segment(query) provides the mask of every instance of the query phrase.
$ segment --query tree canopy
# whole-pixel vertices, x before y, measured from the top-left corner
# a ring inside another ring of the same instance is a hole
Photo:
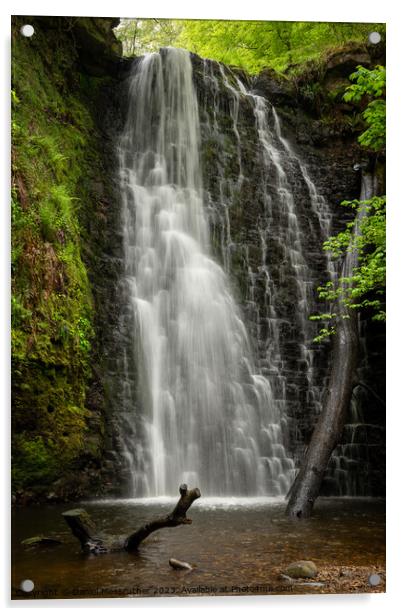
[[[329,49],[353,41],[366,42],[369,33],[375,30],[384,35],[385,28],[384,24],[371,24],[320,22],[200,20],[140,19],[123,19],[115,31],[117,36],[123,43],[124,53],[130,56],[155,51],[164,46],[183,47],[201,56],[241,67],[251,73],[257,73],[267,66],[279,71],[284,71],[304,61],[316,58]]]

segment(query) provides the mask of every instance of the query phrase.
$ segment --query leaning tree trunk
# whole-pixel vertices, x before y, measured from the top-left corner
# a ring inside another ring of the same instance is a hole
[[[337,327],[329,389],[324,407],[316,425],[302,465],[291,489],[290,496],[286,512],[290,517],[308,517],[311,513],[315,501],[319,493],[322,481],[332,452],[340,440],[355,383],[355,373],[357,365],[358,351],[357,315],[351,314],[350,319],[342,320]]]
[[[328,391],[321,414],[318,420],[299,472],[291,489],[286,512],[290,517],[304,518],[310,516],[332,453],[334,449],[340,440],[348,411],[353,390],[356,383],[355,379],[358,362],[359,345],[358,324],[356,311],[347,309],[339,304],[340,317],[335,336],[332,363]],[[349,278],[358,263],[357,250],[347,251],[341,274],[341,278]],[[368,200],[373,196],[375,181],[373,176],[363,172],[362,177],[362,187],[360,200]],[[356,218],[354,230],[354,239],[360,231],[360,224],[363,217],[367,215],[365,209],[361,209]]]
[[[76,509],[67,511],[62,514],[72,533],[80,542],[82,551],[89,554],[100,554],[115,551],[120,551],[124,550],[130,552],[136,551],[141,543],[145,539],[153,532],[166,527],[175,527],[185,524],[191,524],[192,520],[186,516],[187,511],[191,506],[193,502],[201,496],[200,490],[196,488],[189,490],[186,484],[182,484],[179,489],[180,494],[180,498],[173,511],[167,515],[153,520],[145,524],[137,530],[127,537],[120,537],[110,536],[97,532],[95,525],[87,512],[83,509]]]

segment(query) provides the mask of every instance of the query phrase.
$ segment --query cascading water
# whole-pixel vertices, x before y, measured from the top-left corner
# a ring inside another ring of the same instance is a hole
[[[246,263],[242,268],[248,270],[245,295],[245,311],[249,321],[254,327],[253,335],[263,373],[270,381],[276,403],[285,418],[294,399],[305,415],[319,414],[322,394],[322,377],[317,369],[313,348],[313,330],[309,317],[315,310],[313,289],[318,283],[309,267],[311,256],[307,251],[305,230],[300,223],[306,216],[317,219],[315,235],[317,246],[329,235],[330,220],[326,202],[318,193],[307,171],[282,135],[279,119],[273,106],[263,97],[244,85],[239,76],[228,68],[204,59],[202,71],[204,84],[202,102],[203,119],[202,128],[204,152],[214,150],[213,167],[207,170],[218,178],[213,181],[209,178],[209,207],[219,235],[222,258],[226,271],[230,272],[234,263]],[[230,225],[237,216],[237,204],[241,204],[242,220],[246,219],[247,228],[235,238]],[[257,235],[246,237],[249,228],[257,228]],[[305,206],[301,207],[301,193],[304,189]],[[298,179],[299,186],[290,184],[293,177]],[[232,126],[228,128],[228,110]],[[293,430],[297,432],[298,426],[294,421]],[[248,163],[248,173],[243,172]],[[251,170],[249,160],[254,163]],[[249,210],[253,214],[246,218]]]
[[[166,49],[136,61],[130,80],[128,117],[120,145],[125,274],[121,287],[124,348],[121,353],[119,398],[121,444],[134,496],[175,494],[179,480],[198,484],[206,495],[277,495],[286,493],[296,471],[288,450],[298,463],[322,405],[326,377],[326,350],[312,341],[314,331],[308,317],[317,310],[313,289],[326,278],[336,281],[338,274],[335,264],[316,249],[332,233],[332,214],[327,202],[318,191],[305,165],[284,135],[274,106],[254,91],[245,77],[218,63],[189,56],[184,50]],[[327,474],[332,493],[353,494],[366,493],[356,472],[365,453],[361,447],[363,419],[353,408],[345,432],[346,442],[334,452]]]
[[[242,83],[238,75],[229,68],[204,59],[202,72],[204,83],[204,142],[210,150],[212,143],[217,151],[224,142],[226,153],[231,146],[231,154],[215,154],[219,190],[215,190],[215,199],[210,196],[210,209],[214,212],[221,239],[221,251],[226,271],[230,271],[233,258],[240,253],[248,268],[247,301],[248,313],[255,326],[255,338],[258,343],[260,359],[265,374],[269,377],[277,406],[285,417],[295,399],[298,408],[294,425],[293,443],[298,441],[304,444],[296,453],[296,458],[302,456],[306,439],[296,433],[307,415],[312,426],[322,407],[326,375],[322,368],[322,355],[316,350],[320,347],[311,340],[315,334],[308,317],[317,310],[313,290],[327,278],[336,283],[339,273],[328,252],[323,254],[319,266],[322,277],[318,279],[310,268],[312,262],[317,269],[317,258],[312,251],[332,234],[332,215],[327,201],[318,191],[306,166],[283,135],[279,118],[274,106]],[[243,172],[244,163],[250,156],[249,142],[253,144],[252,154],[258,172],[253,171],[253,179],[259,190],[252,189],[253,195],[263,206],[262,212],[253,206],[253,219],[250,225],[257,227],[261,258],[260,263],[253,267],[248,253],[255,248],[250,242],[237,244],[231,229],[236,201],[245,209],[251,207],[247,192],[241,190],[248,181]],[[341,453],[335,452],[326,477],[332,484],[333,493],[360,494],[365,493],[358,485],[355,472],[364,457],[354,439],[361,439],[359,422],[359,436],[351,435],[352,444],[340,445]],[[250,134],[250,119],[246,120],[247,132],[239,128],[251,109],[254,116],[256,135]],[[234,137],[229,143],[225,128],[228,107]],[[284,307],[281,298],[285,293],[293,298],[294,311]],[[356,410],[352,404],[350,422],[356,422]],[[280,250],[272,254],[272,244],[280,245]],[[311,239],[306,239],[306,219]],[[238,176],[238,182],[233,179],[233,166]],[[262,285],[263,295],[257,296]],[[301,205],[303,198],[307,207]],[[345,430],[350,432],[349,423]],[[338,470],[333,474],[333,466]]]
[[[283,442],[283,430],[286,420],[274,398],[269,381],[256,370],[245,326],[224,271],[211,256],[208,219],[204,210],[204,198],[200,159],[200,129],[197,99],[194,88],[190,55],[183,50],[169,48],[146,56],[132,69],[127,120],[120,144],[120,166],[123,208],[125,284],[135,322],[138,359],[140,412],[130,415],[132,442],[126,442],[126,454],[130,464],[133,481],[132,493],[136,496],[175,494],[182,480],[198,485],[207,495],[278,495],[286,493],[294,477],[294,463],[286,454]],[[292,255],[294,268],[305,266],[297,260],[297,245]],[[132,389],[128,387],[126,405],[131,406]],[[240,139],[238,135],[238,158],[240,167]],[[302,285],[300,302],[304,300]]]

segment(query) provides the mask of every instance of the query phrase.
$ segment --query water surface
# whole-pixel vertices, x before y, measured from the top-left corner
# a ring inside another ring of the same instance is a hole
[[[315,587],[290,587],[286,581],[278,579],[278,574],[290,562],[300,559],[313,560],[319,568],[329,565],[383,567],[385,560],[385,507],[383,500],[371,499],[331,498],[319,499],[313,516],[309,520],[293,521],[284,517],[285,501],[276,499],[200,499],[188,510],[194,524],[157,531],[144,542],[138,554],[114,553],[98,556],[81,555],[78,541],[73,537],[61,516],[62,511],[82,505],[91,513],[99,528],[111,534],[128,535],[145,521],[169,512],[175,499],[151,499],[89,502],[15,509],[13,513],[13,555],[12,580],[14,597],[25,595],[18,590],[21,580],[32,579],[36,585],[32,594],[38,598],[138,596],[205,594],[317,592]],[[39,534],[57,536],[63,541],[63,545],[41,548],[26,548],[20,545],[22,539]],[[171,557],[197,565],[192,572],[175,571],[168,564]]]

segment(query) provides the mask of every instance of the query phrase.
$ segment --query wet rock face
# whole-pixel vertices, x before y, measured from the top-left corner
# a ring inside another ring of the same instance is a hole
[[[203,60],[193,55],[194,79],[200,110],[205,201],[210,221],[213,254],[224,264],[246,320],[252,345],[263,374],[272,378],[275,397],[284,404],[289,421],[287,447],[298,462],[310,436],[322,404],[317,392],[323,391],[330,363],[330,346],[325,344],[314,347],[314,374],[309,383],[308,363],[300,348],[307,341],[301,336],[296,277],[288,259],[283,233],[284,213],[278,194],[273,189],[271,203],[266,198],[274,173],[264,171],[256,117],[251,104],[244,96],[239,97],[237,112],[234,107],[235,101],[216,63],[206,72]],[[135,407],[124,408],[120,377],[123,364],[128,362],[132,400],[136,399],[137,369],[133,355],[125,354],[127,336],[133,338],[127,315],[121,314],[122,288],[118,285],[122,275],[122,237],[116,144],[126,116],[127,94],[126,78],[132,62],[121,57],[121,48],[112,31],[118,22],[112,18],[25,17],[25,21],[48,33],[49,46],[56,48],[60,30],[68,37],[72,64],[63,73],[63,87],[75,94],[90,113],[95,125],[85,175],[88,197],[80,213],[82,232],[82,254],[89,277],[94,304],[95,330],[91,362],[92,374],[88,377],[86,407],[91,413],[86,453],[52,485],[17,493],[16,501],[27,502],[48,495],[60,500],[102,493],[123,494],[128,480],[121,435],[121,417],[136,411]],[[337,207],[342,200],[359,197],[360,178],[353,170],[353,164],[361,160],[362,154],[356,143],[357,131],[349,121],[351,109],[340,101],[337,90],[347,84],[347,76],[358,63],[367,64],[368,59],[358,55],[348,52],[330,61],[324,77],[317,88],[301,83],[295,85],[267,70],[253,80],[242,72],[236,73],[246,86],[275,105],[281,124],[283,136],[306,165],[319,193],[325,197],[331,211],[333,233],[338,232],[349,218],[348,210]],[[290,190],[294,194],[303,252],[309,272],[309,293],[327,278],[326,263],[320,248],[322,236],[316,216],[311,213],[311,200],[299,166],[289,158],[284,166]],[[384,477],[384,449],[382,409],[368,394],[360,390],[359,399],[370,428],[356,430],[356,439],[368,443],[368,466],[364,467],[366,492],[375,483],[377,493],[382,493]],[[368,360],[362,371],[362,379],[378,385],[380,397],[384,397],[384,332],[382,326],[367,323],[365,336]],[[273,352],[272,307],[279,318],[277,329],[282,366],[272,365]],[[334,95],[330,104],[326,97],[330,91]],[[315,333],[312,327],[307,332],[311,339]],[[345,431],[346,446],[351,432]],[[271,281],[266,282],[268,264]],[[237,133],[233,130],[235,111]]]
[[[241,95],[237,102],[216,63],[206,64],[193,54],[193,73],[200,111],[204,198],[210,221],[212,250],[227,272],[246,321],[252,345],[262,373],[270,378],[276,398],[288,416],[287,447],[298,463],[309,440],[321,407],[331,360],[330,343],[311,344],[317,329],[310,324],[302,336],[300,324],[305,315],[300,315],[297,278],[290,262],[283,232],[285,217],[281,201],[274,189],[274,169],[264,170],[256,116],[248,98]],[[317,90],[318,99],[311,98],[309,90],[278,77],[271,71],[264,71],[253,80],[243,73],[236,73],[246,87],[274,104],[280,121],[282,135],[306,167],[318,193],[326,200],[331,216],[331,233],[337,233],[351,217],[348,209],[338,207],[341,201],[359,197],[360,177],[353,169],[354,163],[362,161],[362,153],[356,142],[358,131],[349,120],[352,109],[332,94],[347,85],[347,77],[358,63],[367,65],[370,59],[359,50],[331,58]],[[95,188],[104,204],[104,217],[92,237],[96,237],[99,257],[91,268],[98,313],[100,372],[99,380],[106,393],[106,416],[105,457],[99,472],[106,490],[122,494],[129,479],[120,432],[123,424],[129,431],[131,423],[123,418],[133,412],[133,408],[124,408],[120,376],[123,364],[130,365],[128,386],[135,401],[138,376],[135,357],[124,355],[125,340],[134,334],[127,329],[130,315],[121,315],[121,302],[122,246],[118,180],[98,182]],[[316,215],[311,209],[311,197],[299,164],[288,157],[283,164],[290,189],[294,197],[302,250],[309,273],[303,277],[308,286],[309,311],[321,311],[314,290],[328,279],[327,264],[320,245],[325,238]],[[360,391],[357,395],[367,416],[362,420],[381,427],[358,430],[360,441],[363,431],[369,446],[362,454],[369,463],[353,465],[356,493],[382,493],[384,464],[383,413],[374,400]],[[107,137],[102,142],[106,179],[117,173],[115,144],[124,122],[127,100],[127,62],[112,69],[119,75],[118,88],[106,88],[94,107],[101,133]],[[375,372],[383,380],[384,333],[381,327],[366,327],[367,357],[362,372],[368,380]],[[273,316],[280,317],[276,323],[280,361],[273,350]],[[324,486],[328,494],[339,493],[339,483],[329,481]],[[312,353],[312,371],[309,358],[300,350],[305,345]],[[343,443],[348,447],[352,432],[346,428]]]
[[[116,18],[72,17],[43,17],[37,16],[29,19],[29,23],[53,34],[59,31],[67,31],[71,37],[71,43],[78,55],[81,67],[88,75],[99,77],[105,77],[115,76],[127,62],[122,56],[122,44],[115,36],[113,30],[119,23],[120,19]]]
[[[333,54],[329,59],[322,76],[322,86],[326,97],[330,97],[331,104],[324,104],[319,115],[313,104],[307,111],[295,92],[293,110],[289,106],[289,98],[284,96],[279,100],[277,110],[283,122],[283,131],[307,166],[319,193],[324,196],[332,213],[332,234],[338,233],[351,218],[347,208],[339,207],[342,201],[358,198],[360,194],[360,175],[353,170],[354,164],[363,162],[367,156],[357,144],[357,139],[360,129],[349,122],[354,111],[338,97],[331,96],[337,87],[341,93],[349,83],[348,77],[358,64],[369,66],[373,63],[384,62],[383,49],[370,49],[371,58],[366,50],[357,49]],[[385,329],[382,323],[373,323],[367,314],[362,313],[360,323],[361,345],[358,379],[365,383],[376,383],[374,395],[363,387],[357,387],[354,391],[350,412],[345,425],[342,441],[335,451],[330,463],[329,473],[323,484],[323,494],[348,494],[380,496],[385,494]],[[292,385],[288,395],[291,409],[296,399],[296,422],[297,428],[293,437],[296,444],[295,451],[301,455],[310,438],[320,406],[313,411],[304,405],[300,406],[300,390]],[[309,262],[319,284],[325,281],[325,271],[322,267],[322,252],[316,235],[310,235]],[[316,349],[317,361],[323,363],[319,372],[324,383],[330,367],[331,358],[330,347],[323,352]],[[261,89],[269,99],[269,83],[265,89],[260,81]],[[323,307],[318,304],[319,310],[323,312]]]
[[[259,360],[262,373],[270,378],[277,400],[286,405],[286,411],[291,420],[288,446],[296,456],[300,442],[307,442],[318,410],[311,386],[318,386],[318,380],[327,377],[326,368],[316,371],[316,384],[309,384],[307,360],[301,349],[314,335],[311,327],[303,335],[299,307],[299,284],[309,285],[309,296],[318,284],[326,279],[326,262],[321,250],[322,238],[318,219],[311,211],[310,195],[297,162],[284,152],[277,135],[269,136],[281,150],[283,170],[287,179],[287,188],[293,196],[302,254],[309,272],[300,281],[289,252],[293,247],[287,245],[293,236],[287,228],[288,222],[274,165],[265,167],[256,115],[253,111],[253,101],[240,94],[237,101],[215,64],[205,65],[194,59],[195,82],[198,89],[203,143],[202,156],[206,194],[210,214],[213,248],[217,256],[223,263],[234,285],[246,319],[255,355]],[[333,157],[331,162],[332,182],[328,184],[326,151],[321,156],[311,147],[303,153],[305,164],[318,170],[324,168],[323,177],[313,178],[320,192],[335,205],[342,198],[356,196],[359,182],[354,173],[349,172],[353,162],[347,157]],[[270,71],[265,71],[250,87],[268,100],[294,106],[293,115],[299,113],[289,83],[278,81]],[[294,126],[282,120],[283,134],[299,154],[299,145],[294,137]],[[273,326],[276,332],[278,348],[272,353]],[[316,352],[317,357],[328,357],[325,345]],[[314,307],[313,297],[309,297],[312,312]],[[273,124],[274,118],[271,113],[268,123]],[[327,366],[327,358],[321,365]]]
[[[240,94],[237,101],[230,86],[235,87],[235,80],[222,75],[216,63],[205,64],[195,56],[193,62],[195,84],[198,93],[201,124],[204,183],[212,233],[212,247],[216,256],[224,265],[235,288],[262,373],[270,378],[278,402],[284,406],[289,421],[287,446],[298,463],[310,438],[322,404],[331,361],[331,342],[311,343],[318,331],[318,327],[301,324],[305,315],[300,313],[300,281],[289,260],[289,239],[284,232],[287,222],[282,202],[277,190],[274,168],[264,169],[259,130],[250,100]],[[350,124],[351,107],[329,100],[328,93],[348,83],[347,77],[358,63],[368,65],[370,57],[357,51],[332,57],[321,83],[323,101],[319,109],[314,101],[300,100],[300,94],[294,85],[270,71],[263,71],[254,81],[241,78],[247,87],[273,103],[279,118],[282,136],[287,140],[296,158],[302,161],[318,193],[326,202],[331,218],[330,234],[338,233],[351,218],[350,211],[338,206],[342,201],[358,198],[360,193],[360,177],[352,167],[364,157],[357,143],[358,130]],[[316,287],[328,280],[327,262],[321,247],[328,234],[324,233],[316,212],[312,212],[311,197],[299,164],[291,157],[283,155],[282,163],[289,189],[293,196],[300,234],[301,250],[308,272],[301,281],[307,284],[310,315],[325,310],[317,301]],[[371,462],[363,465],[360,459],[346,469],[343,461],[337,474],[353,474],[353,485],[334,481],[327,492],[367,494],[372,491],[371,483],[378,485],[379,476]],[[364,362],[366,374],[370,374],[372,359],[378,370],[384,354],[371,352]],[[370,449],[370,458],[377,466],[385,447],[376,441]],[[345,430],[346,451],[367,458],[366,452],[348,446],[351,431]],[[272,316],[276,319],[279,352],[272,352],[274,334]],[[375,403],[376,424],[383,424],[382,412]],[[273,130],[274,142],[279,137]]]
[[[290,81],[284,77],[279,76],[273,69],[263,69],[253,80],[253,88],[256,92],[269,97],[269,101],[276,106],[281,107],[288,106],[292,109],[294,107],[295,97],[294,89]]]
[[[89,476],[100,465],[104,409],[95,396],[87,406],[86,393],[93,385],[91,347],[93,326],[92,295],[88,277],[90,249],[86,234],[87,218],[97,219],[101,208],[99,190],[93,178],[104,176],[100,155],[100,135],[91,120],[99,82],[91,79],[80,61],[71,18],[46,18],[16,15],[12,20],[12,85],[15,95],[13,126],[18,127],[13,136],[13,175],[18,168],[16,203],[21,205],[21,216],[25,223],[14,226],[13,239],[14,247],[21,246],[20,261],[13,266],[13,295],[28,298],[30,316],[28,322],[13,321],[13,366],[13,488],[16,503],[26,503],[38,499],[58,499],[61,495],[59,480],[74,476],[67,498],[85,476]],[[41,222],[43,210],[51,194],[57,194],[49,208],[46,228]],[[34,26],[34,35],[29,40],[22,36],[20,27],[28,23]],[[24,266],[31,249],[34,256],[29,262],[28,275],[24,275]],[[33,344],[28,340],[36,329],[42,331]],[[34,251],[26,240],[25,230],[34,241]],[[29,148],[34,142],[47,144],[45,148]],[[65,225],[59,209],[62,201],[65,207]]]

